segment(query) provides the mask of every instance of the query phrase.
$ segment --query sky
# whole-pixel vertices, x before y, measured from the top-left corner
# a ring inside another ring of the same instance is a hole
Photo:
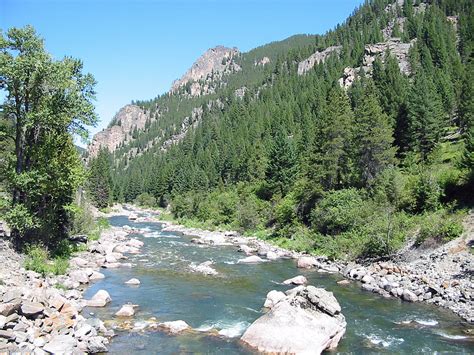
[[[92,73],[97,81],[97,92],[96,111],[100,119],[98,126],[90,129],[92,134],[104,129],[119,109],[133,100],[151,99],[169,90],[171,83],[182,75],[203,52],[217,45],[236,47],[243,52],[272,41],[281,40],[295,34],[322,34],[347,18],[363,0],[178,0],[0,0],[0,28],[4,31],[11,27],[21,27],[29,24],[34,26],[41,37],[45,39],[46,48],[57,60],[69,55],[84,61],[84,71]]]

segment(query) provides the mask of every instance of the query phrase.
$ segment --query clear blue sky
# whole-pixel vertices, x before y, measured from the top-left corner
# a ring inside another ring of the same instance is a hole
[[[210,0],[165,0],[159,1],[133,0],[0,0],[0,27],[3,31],[13,26],[33,25],[45,40],[47,49],[58,59],[66,55],[82,59],[86,70],[94,75],[98,82],[96,106],[101,122],[97,128],[92,129],[93,134],[105,127],[118,110],[133,99],[149,99],[167,91],[173,80],[181,76],[204,51],[219,44],[238,47],[242,51],[247,51],[257,46],[301,33],[315,34],[324,32],[344,20],[363,0],[228,0],[224,1]]]

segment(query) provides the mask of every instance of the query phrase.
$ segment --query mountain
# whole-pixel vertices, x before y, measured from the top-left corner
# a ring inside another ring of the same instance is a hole
[[[363,4],[343,23],[323,35],[298,35],[241,53],[236,48],[216,47],[205,52],[168,92],[154,99],[135,102],[120,111],[106,130],[98,134],[89,148],[89,157],[94,157],[102,146],[108,148],[111,165],[113,198],[118,201],[135,201],[138,196],[148,196],[164,207],[169,205],[177,218],[198,220],[210,227],[225,227],[267,234],[287,247],[345,257],[375,256],[392,253],[416,232],[421,241],[433,237],[446,241],[459,233],[459,208],[470,203],[468,197],[472,188],[471,169],[472,91],[473,5],[469,0],[406,1],[372,0]],[[372,224],[364,223],[370,217]]]

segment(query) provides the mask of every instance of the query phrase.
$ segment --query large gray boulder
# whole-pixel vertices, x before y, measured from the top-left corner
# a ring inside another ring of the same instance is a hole
[[[346,330],[346,323],[339,304],[333,294],[323,289],[310,286],[305,287],[300,286],[287,292],[287,296],[276,303],[269,312],[258,319],[246,330],[241,339],[245,343],[261,352],[272,353],[313,354],[319,354],[326,350],[335,349]]]

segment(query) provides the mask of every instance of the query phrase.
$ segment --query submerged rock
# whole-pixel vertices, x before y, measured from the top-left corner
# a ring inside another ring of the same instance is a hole
[[[270,311],[255,321],[246,331],[240,340],[261,352],[276,353],[294,353],[298,354],[305,353],[319,354],[325,350],[334,349],[346,331],[346,322],[339,305],[333,294],[322,289],[311,286],[305,287],[301,286],[287,292],[287,296],[276,303]]]
[[[199,272],[206,275],[217,275],[218,273],[215,269],[210,266],[214,263],[211,261],[207,261],[197,265],[197,266],[193,264],[191,265],[191,269],[196,272]]]
[[[172,334],[176,334],[188,329],[190,329],[190,327],[186,322],[181,320],[176,320],[178,321],[174,321],[159,323],[160,328],[165,328],[165,329]]]
[[[241,259],[238,260],[238,263],[256,263],[263,262],[264,260],[258,256],[254,255]]]

